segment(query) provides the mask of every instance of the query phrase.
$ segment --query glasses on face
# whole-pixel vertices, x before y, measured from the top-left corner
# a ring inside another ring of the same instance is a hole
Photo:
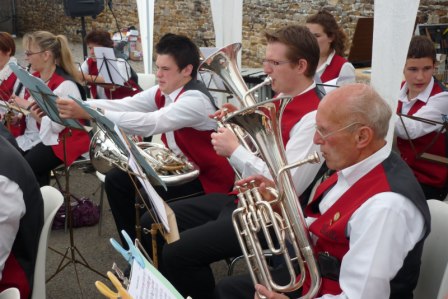
[[[279,61],[267,59],[263,59],[262,62],[264,64],[269,64],[271,66],[275,66],[273,67],[278,66],[284,64],[290,63],[290,61]]]
[[[27,50],[23,53],[28,57],[32,55],[39,54],[47,51],[45,50],[37,52],[32,52]]]
[[[322,132],[322,130],[316,125],[315,124],[315,129],[316,131],[323,140],[325,140],[332,135],[343,131],[355,125],[363,125],[362,123],[358,122],[354,122],[334,131],[328,133]]]

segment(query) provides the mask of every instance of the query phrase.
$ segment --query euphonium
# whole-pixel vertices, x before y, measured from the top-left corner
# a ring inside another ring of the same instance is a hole
[[[283,292],[295,290],[302,286],[306,274],[305,263],[310,275],[311,283],[310,292],[301,298],[313,298],[319,289],[320,283],[320,277],[308,231],[292,181],[289,169],[307,163],[314,163],[319,161],[319,157],[316,153],[305,160],[287,166],[279,124],[283,110],[291,98],[283,98],[278,110],[272,100],[246,108],[229,115],[223,122],[235,124],[242,128],[252,137],[269,169],[276,186],[274,194],[275,200],[269,202],[262,199],[256,188],[248,189],[238,195],[240,202],[239,207],[233,212],[233,223],[254,283],[260,283],[272,290]],[[280,285],[272,279],[258,236],[259,233],[263,233],[268,246],[268,252],[274,255],[282,256],[289,271],[290,277],[289,283]],[[295,280],[300,274],[301,280]],[[292,250],[288,250],[288,243]],[[295,269],[299,268],[300,272]]]
[[[185,157],[178,157],[170,150],[161,144],[146,142],[135,142],[144,158],[155,171],[163,182],[168,186],[178,185],[194,180],[199,174],[199,169]],[[127,171],[128,165],[128,159],[102,130],[98,130],[91,139],[89,153],[92,166],[99,172],[104,174],[110,170],[115,166],[123,170]]]

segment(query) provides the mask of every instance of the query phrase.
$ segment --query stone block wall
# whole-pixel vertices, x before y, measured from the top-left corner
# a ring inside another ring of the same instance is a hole
[[[264,47],[263,32],[267,30],[274,30],[286,24],[297,23],[303,24],[308,15],[316,13],[320,9],[325,8],[332,12],[340,23],[351,41],[358,18],[373,16],[373,0],[243,0],[243,65],[247,67],[259,67],[261,60],[264,56]],[[170,32],[185,34],[194,40],[198,46],[214,46],[214,33],[209,0],[155,0],[154,38],[156,42],[163,34]],[[71,18],[64,15],[63,0],[16,0],[18,19],[18,30],[20,34],[33,30],[48,30],[54,33],[67,35],[69,39],[80,42],[81,36],[78,32],[81,28],[81,18]],[[113,14],[107,6],[102,13],[95,18],[85,17],[87,31],[93,28],[101,28],[112,32],[117,30],[117,25],[122,28],[133,26],[139,27],[136,0],[114,0],[113,5]],[[418,23],[448,23],[448,0],[421,0],[418,15]]]

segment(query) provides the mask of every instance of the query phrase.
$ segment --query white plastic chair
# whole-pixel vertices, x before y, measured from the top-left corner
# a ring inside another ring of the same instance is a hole
[[[44,222],[40,236],[34,275],[33,289],[31,299],[42,299],[46,298],[45,272],[46,262],[46,255],[48,243],[48,239],[54,217],[57,211],[63,203],[63,196],[59,190],[51,186],[43,186],[41,189],[44,205]]]
[[[424,245],[419,279],[414,294],[414,299],[425,299],[429,298],[440,299],[444,299],[448,290],[448,207],[448,203],[437,200],[428,200],[428,203],[431,214],[431,230],[430,234],[426,240]]]
[[[99,210],[100,214],[98,226],[98,234],[100,237],[101,233],[103,218],[103,204],[105,189],[105,175],[97,171],[95,173],[96,177],[100,180],[100,195]]]
[[[13,287],[14,288],[9,288],[0,293],[0,299],[20,299],[20,293],[18,289]]]
[[[138,83],[140,87],[144,90],[146,90],[155,85],[156,83],[156,79],[154,74],[137,73],[138,79]]]

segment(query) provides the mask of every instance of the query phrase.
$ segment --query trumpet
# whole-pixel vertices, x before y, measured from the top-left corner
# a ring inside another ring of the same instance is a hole
[[[287,165],[286,158],[280,131],[280,120],[285,107],[292,98],[282,98],[279,110],[275,105],[272,100],[249,107],[229,115],[223,122],[237,125],[243,129],[252,137],[269,169],[275,184],[275,189],[270,191],[276,199],[269,202],[263,199],[256,188],[252,187],[238,194],[239,206],[233,213],[232,218],[233,224],[254,284],[261,283],[271,290],[282,292],[296,290],[302,286],[306,275],[305,264],[310,276],[311,284],[310,291],[301,298],[314,298],[320,286],[320,277],[308,231],[298,199],[294,189],[289,169],[308,163],[319,163],[319,157],[316,152],[302,161]],[[259,238],[260,233],[264,234],[270,254],[283,257],[289,273],[289,282],[281,285],[273,280]],[[291,253],[287,248],[289,243],[293,249]],[[297,280],[299,274],[301,279]]]
[[[183,156],[177,156],[170,150],[161,144],[146,142],[135,142],[142,155],[159,176],[162,181],[168,186],[178,185],[192,181],[199,176],[199,171],[198,167]],[[128,172],[128,159],[102,130],[98,130],[93,136],[90,143],[89,154],[92,165],[98,172],[105,174],[114,167],[117,167]]]

